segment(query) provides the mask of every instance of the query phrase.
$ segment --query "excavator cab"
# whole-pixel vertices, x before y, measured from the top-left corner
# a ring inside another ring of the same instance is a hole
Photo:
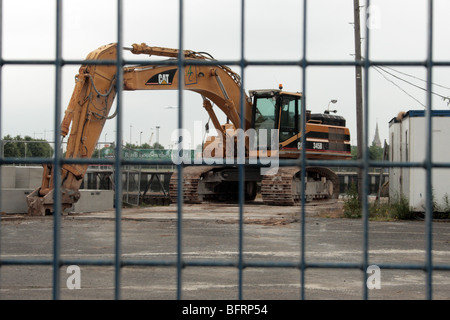
[[[252,102],[252,125],[258,138],[258,154],[264,154],[261,148],[267,148],[272,153],[277,153],[280,159],[294,159],[299,157],[301,152],[305,152],[308,159],[336,160],[350,158],[350,139],[349,130],[345,126],[345,119],[339,116],[324,114],[312,114],[307,109],[305,116],[305,128],[302,128],[302,94],[282,91],[281,85],[279,90],[255,90],[249,92]],[[301,168],[293,166],[282,166],[273,174],[265,174],[261,180],[261,194],[264,203],[270,205],[296,205],[300,203],[301,195],[304,194],[307,201],[323,199],[337,199],[339,195],[339,180],[337,174],[329,168],[321,167],[307,167],[302,178],[301,173]],[[306,145],[302,147],[302,135],[304,131],[306,135]],[[275,130],[277,139],[276,145],[274,136],[266,130]],[[305,179],[305,189],[302,190],[301,179]]]
[[[278,148],[283,149],[287,148],[298,149],[298,140],[300,139],[301,123],[301,94],[285,92],[281,90],[258,90],[250,91],[250,97],[253,98],[252,113],[252,127],[256,132],[256,136],[259,137],[259,147],[267,147],[268,151],[273,145],[271,139],[272,139],[271,130],[277,130],[279,142]],[[267,139],[260,139],[266,135]]]

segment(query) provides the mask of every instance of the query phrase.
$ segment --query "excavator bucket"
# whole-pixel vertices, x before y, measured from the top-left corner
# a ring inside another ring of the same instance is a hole
[[[31,193],[27,197],[28,211],[28,215],[35,216],[43,216],[51,214],[54,212],[54,190],[52,190],[44,196],[39,195],[40,187]],[[61,196],[61,212],[63,215],[65,210],[71,208],[73,204],[79,200],[80,196],[80,192],[71,190],[63,189]]]

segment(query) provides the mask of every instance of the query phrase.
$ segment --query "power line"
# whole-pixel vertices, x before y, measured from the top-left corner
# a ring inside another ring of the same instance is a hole
[[[414,87],[424,91],[428,90],[424,88],[417,85],[398,76],[386,70],[382,67],[378,66],[374,66],[375,70],[379,72],[381,74],[380,70],[399,80],[404,82]],[[416,98],[412,97],[412,95],[408,93],[394,82],[383,75],[384,78],[396,86],[405,93],[412,98],[421,104],[421,105],[425,107],[423,104],[419,102]],[[447,97],[440,94],[432,91],[431,94],[433,94],[441,98],[442,100],[447,101],[447,105],[449,105],[450,103],[450,97],[447,96]],[[416,78],[422,81],[426,81],[424,80],[411,75],[405,74],[406,75]],[[445,88],[447,88],[446,87],[439,85],[437,85]],[[396,71],[399,72],[400,74],[400,71]],[[393,68],[388,68],[391,69]]]
[[[426,106],[413,96],[407,92],[407,91],[402,88],[397,84],[390,79],[389,79],[376,67],[375,66],[375,71],[376,71],[384,78],[389,82],[391,83],[402,91],[407,95],[413,99],[425,108]]]
[[[390,72],[385,70],[381,67],[379,66],[375,66],[383,71],[394,77],[411,85],[415,87],[424,91],[426,91],[426,89],[410,82],[400,77],[395,75]],[[436,95],[444,99],[449,99],[449,97],[446,97],[432,91],[431,93]]]
[[[419,77],[413,75],[400,71],[388,66],[384,66],[383,68],[386,68],[403,75],[416,79],[423,82],[427,82],[427,80],[419,78]],[[446,89],[450,90],[450,87],[448,87],[432,82],[432,86],[433,85]]]

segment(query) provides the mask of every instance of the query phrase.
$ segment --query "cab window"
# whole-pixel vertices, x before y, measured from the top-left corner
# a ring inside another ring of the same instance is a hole
[[[300,103],[298,97],[282,97],[280,108],[280,132],[279,134],[280,138],[280,142],[284,141],[290,138],[295,135],[299,132],[300,108]]]

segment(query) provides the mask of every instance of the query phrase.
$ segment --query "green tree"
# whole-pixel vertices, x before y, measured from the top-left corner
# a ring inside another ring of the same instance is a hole
[[[384,149],[373,144],[370,146],[368,151],[369,153],[369,160],[383,160]],[[357,156],[358,150],[357,146],[351,146],[351,152],[352,160],[357,160]]]
[[[376,144],[371,144],[373,145],[369,147],[369,159],[372,160],[383,160],[384,149],[375,145]]]
[[[139,147],[139,146],[134,144],[126,143],[124,147],[126,149],[132,149],[132,150],[140,148]]]
[[[2,144],[2,148],[4,157],[18,158],[21,157],[21,153],[18,145],[14,140],[16,139],[8,135],[3,138]]]
[[[144,143],[141,145],[126,143],[125,147],[123,148],[132,149],[163,149],[165,148],[161,145],[155,142],[152,146],[150,144],[146,143]],[[157,147],[154,147],[155,146]]]
[[[157,142],[155,142],[151,147],[151,149],[165,149],[165,147],[159,143]]]
[[[351,146],[351,152],[352,160],[357,160],[358,150],[357,146]]]
[[[100,156],[100,150],[102,149],[95,149],[92,155],[92,158],[99,158]]]
[[[25,157],[29,158],[34,157],[52,157],[54,152],[53,148],[50,145],[46,140],[40,139],[34,139],[29,136],[25,136],[23,139],[21,136],[12,137],[8,135],[3,138],[2,145],[4,156],[5,157],[20,158]]]

